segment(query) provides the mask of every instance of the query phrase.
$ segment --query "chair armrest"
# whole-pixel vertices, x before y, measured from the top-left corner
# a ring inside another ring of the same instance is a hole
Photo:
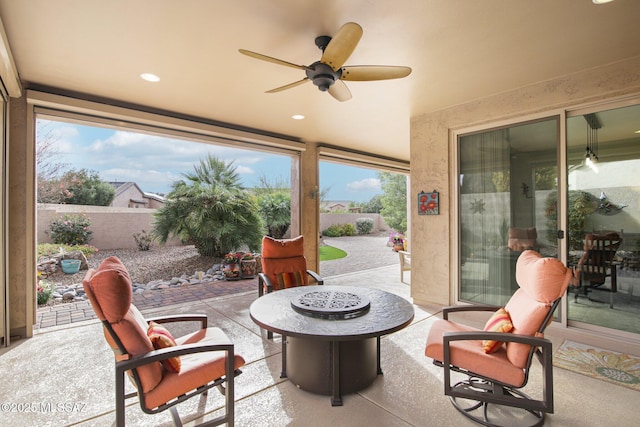
[[[133,357],[129,359],[116,362],[116,371],[123,372],[143,366],[154,362],[158,362],[170,358],[188,354],[217,351],[224,351],[228,353],[228,357],[233,359],[234,353],[234,344],[230,342],[226,343],[201,345],[199,344],[188,344],[175,346],[151,351],[147,353]]]
[[[259,297],[263,295],[264,294],[264,290],[265,284],[267,289],[267,293],[269,293],[273,291],[273,285],[268,276],[264,273],[258,273],[258,282],[259,290],[258,288]]]
[[[323,285],[323,280],[318,274],[313,271],[309,270],[307,270],[307,274],[309,274],[318,284],[319,285]]]
[[[473,373],[473,368],[469,366],[461,366],[457,367],[451,364],[451,342],[455,341],[470,340],[495,340],[505,342],[513,342],[531,345],[536,354],[537,354],[545,372],[545,383],[550,383],[551,379],[552,361],[552,342],[546,338],[517,334],[498,332],[490,332],[478,330],[479,331],[449,332],[443,333],[443,358],[442,365],[445,371],[445,382],[450,381],[450,369],[456,370],[461,367],[468,376],[468,372]],[[529,369],[530,361],[527,365],[527,370]],[[493,355],[488,354],[489,357]],[[550,389],[552,391],[552,384]]]
[[[259,297],[264,294],[264,287],[266,284],[267,293],[273,292],[273,285],[268,276],[264,273],[259,273],[258,275]],[[307,274],[311,276],[319,285],[323,285],[323,279],[316,273],[310,270],[306,270]]]
[[[178,315],[173,315],[154,317],[146,318],[147,322],[153,321],[160,324],[165,323],[180,322],[195,321],[199,321],[201,324],[201,329],[207,328],[208,319],[206,314],[182,314]]]
[[[464,312],[487,311],[485,312],[492,311],[496,311],[501,307],[489,305],[466,305],[464,306],[452,306],[444,307],[442,311],[443,317],[444,320],[448,320],[449,313],[458,312]]]
[[[544,347],[548,346],[549,350],[551,349],[551,341],[545,338],[527,335],[499,332],[491,332],[479,330],[477,331],[451,332],[447,332],[443,334],[443,342],[445,347],[448,346],[451,341],[474,340],[495,340],[505,342],[514,342]]]

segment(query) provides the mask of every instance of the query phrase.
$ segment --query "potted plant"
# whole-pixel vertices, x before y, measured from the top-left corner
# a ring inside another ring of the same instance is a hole
[[[394,233],[391,237],[392,246],[394,251],[400,251],[404,250],[404,237],[402,234],[398,233]]]
[[[42,305],[46,304],[50,299],[52,295],[54,290],[53,285],[42,280],[38,280],[37,287],[37,304]]]
[[[223,261],[223,273],[226,280],[237,280],[241,278],[241,274],[240,263],[243,254],[239,253],[229,253],[224,256]]]
[[[241,259],[241,274],[242,278],[252,278],[256,276],[257,272],[256,264],[257,264],[255,257],[252,253],[245,253]]]

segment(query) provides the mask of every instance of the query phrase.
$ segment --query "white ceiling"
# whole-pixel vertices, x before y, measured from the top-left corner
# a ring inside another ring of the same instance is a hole
[[[409,118],[523,86],[640,55],[640,0],[619,0],[603,5],[594,5],[591,0],[270,0],[134,0],[0,0],[0,14],[21,80],[26,87],[50,88],[59,93],[79,93],[189,115],[400,159],[409,160]],[[305,72],[240,55],[239,47],[305,66],[319,59],[321,55],[313,40],[319,35],[334,35],[344,22],[355,21],[365,30],[360,43],[345,65],[404,65],[412,67],[413,73],[405,79],[374,82],[346,82],[354,98],[342,103],[308,83],[283,92],[266,94],[267,90],[302,79]],[[149,83],[138,78],[142,72],[153,72],[161,77],[160,83]],[[306,120],[295,121],[290,118],[294,114],[305,114]]]

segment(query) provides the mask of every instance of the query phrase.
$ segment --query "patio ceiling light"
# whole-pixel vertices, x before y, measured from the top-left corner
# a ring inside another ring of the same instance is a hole
[[[160,80],[160,79],[157,75],[150,73],[144,73],[140,74],[140,76],[143,80],[151,82],[159,82]]]

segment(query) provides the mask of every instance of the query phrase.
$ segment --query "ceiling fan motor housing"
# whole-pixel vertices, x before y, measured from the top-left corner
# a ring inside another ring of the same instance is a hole
[[[341,68],[335,71],[328,65],[319,61],[317,61],[310,66],[306,71],[307,77],[322,91],[327,91],[331,85],[335,84],[335,81],[341,78],[342,72]]]

